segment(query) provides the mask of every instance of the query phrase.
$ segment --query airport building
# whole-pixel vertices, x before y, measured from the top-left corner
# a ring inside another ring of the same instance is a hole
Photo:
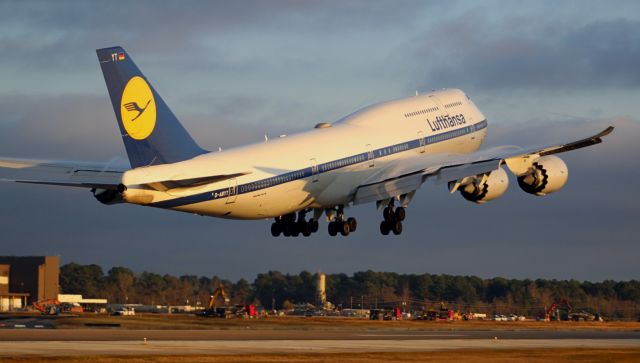
[[[0,256],[0,311],[10,311],[22,309],[33,302],[48,299],[56,299],[59,293],[59,268],[60,260],[58,256],[31,256],[27,257],[7,256]]]
[[[5,312],[17,310],[22,309],[26,304],[26,299],[29,294],[23,293],[14,293],[10,292],[9,287],[9,280],[10,266],[0,264],[0,312]]]

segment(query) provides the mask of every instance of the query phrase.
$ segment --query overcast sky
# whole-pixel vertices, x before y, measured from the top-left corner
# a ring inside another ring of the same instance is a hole
[[[404,233],[399,237],[382,237],[377,230],[381,218],[373,204],[356,207],[347,212],[359,218],[359,230],[347,239],[328,237],[325,223],[312,238],[271,238],[269,232],[270,221],[228,221],[130,205],[102,206],[85,190],[3,183],[0,192],[0,255],[60,254],[62,262],[97,263],[107,269],[116,264],[160,273],[214,275],[235,279],[270,270],[297,273],[301,270],[349,273],[366,269],[412,273],[442,273],[466,275],[593,280],[639,278],[640,162],[640,4],[636,1],[439,1],[226,1],[222,2],[156,1],[1,1],[0,8],[0,156],[103,161],[126,158],[94,49],[123,45],[200,145],[212,150],[260,140],[264,134],[276,135],[309,129],[318,122],[333,121],[369,104],[445,87],[461,88],[469,94],[489,119],[489,144],[531,145],[575,139],[614,125],[617,130],[600,145],[564,154],[571,175],[564,190],[541,199],[520,191],[514,178],[506,195],[486,205],[474,205],[440,187],[424,184],[409,208]]]

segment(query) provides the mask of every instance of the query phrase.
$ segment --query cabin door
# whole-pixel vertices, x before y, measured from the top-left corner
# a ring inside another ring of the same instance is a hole
[[[226,204],[236,203],[235,202],[237,198],[237,178],[233,178],[229,180],[228,196],[227,197]]]

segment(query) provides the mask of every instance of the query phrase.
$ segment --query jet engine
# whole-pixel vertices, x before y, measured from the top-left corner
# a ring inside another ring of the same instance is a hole
[[[91,191],[96,199],[103,204],[108,205],[123,203],[125,203],[120,192],[116,190],[104,189],[99,189],[94,188]]]
[[[528,172],[516,178],[521,189],[528,193],[541,196],[560,190],[566,184],[568,177],[568,169],[563,160],[556,156],[550,155],[541,157],[535,162],[532,165]]]
[[[466,178],[466,183],[461,185],[459,189],[463,197],[467,200],[480,204],[498,198],[504,194],[508,188],[509,182],[507,174],[501,167],[487,174],[482,174],[474,177]]]

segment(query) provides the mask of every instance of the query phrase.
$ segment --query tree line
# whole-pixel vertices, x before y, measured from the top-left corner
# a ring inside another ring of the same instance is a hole
[[[380,308],[404,305],[411,309],[426,309],[444,302],[456,310],[492,313],[516,313],[535,316],[553,303],[566,299],[576,309],[591,310],[612,318],[637,318],[640,313],[640,280],[591,282],[574,280],[520,279],[508,279],[499,277],[487,279],[474,276],[458,276],[442,274],[401,274],[390,272],[356,271],[351,276],[343,273],[326,275],[326,287],[327,299],[335,305],[344,308]],[[210,296],[222,282],[233,304],[244,304],[251,303],[270,309],[279,309],[301,303],[316,304],[317,275],[304,270],[298,274],[284,274],[278,271],[270,271],[258,274],[251,283],[245,279],[232,281],[215,276],[210,277],[190,275],[177,276],[148,272],[136,273],[127,267],[113,267],[105,273],[100,266],[69,263],[60,268],[60,286],[63,293],[81,294],[87,297],[108,299],[112,303],[138,303],[148,305],[207,305]]]

